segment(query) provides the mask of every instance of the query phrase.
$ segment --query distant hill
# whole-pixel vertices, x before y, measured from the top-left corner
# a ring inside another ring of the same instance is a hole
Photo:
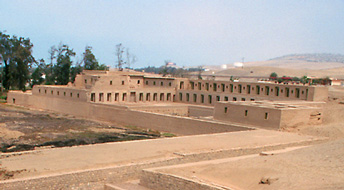
[[[294,69],[304,69],[317,70],[328,69],[339,68],[344,67],[344,55],[338,54],[319,53],[321,54],[292,54],[274,58],[269,60],[264,61],[246,62],[244,63],[244,67],[252,67],[257,66],[274,67]]]
[[[300,77],[305,75],[308,76],[325,77],[330,76],[328,77],[344,78],[344,55],[338,54],[332,54],[323,53],[319,54],[292,54],[274,58],[266,61],[245,62],[243,68],[233,68],[233,64],[228,64],[227,67],[229,69],[221,69],[218,65],[218,69],[214,68],[207,72],[203,74],[227,75],[232,76],[269,76],[272,72],[276,72],[280,76],[295,76]]]
[[[320,53],[318,54],[292,54],[274,58],[269,60],[295,60],[309,62],[331,62],[344,63],[344,55],[338,54]]]
[[[330,69],[312,70],[308,69],[295,69],[279,67],[278,67],[257,66],[253,67],[235,68],[217,71],[213,74],[217,75],[239,76],[262,76],[269,77],[272,72],[276,72],[279,76],[294,76],[298,77],[307,76],[321,77],[325,77],[344,78],[344,67],[340,68]],[[209,71],[208,72],[204,72],[204,74],[212,74],[212,73],[213,72]]]

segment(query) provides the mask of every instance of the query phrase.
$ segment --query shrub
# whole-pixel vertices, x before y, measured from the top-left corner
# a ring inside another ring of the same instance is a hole
[[[177,136],[171,133],[162,133],[162,136],[167,137],[174,137]]]

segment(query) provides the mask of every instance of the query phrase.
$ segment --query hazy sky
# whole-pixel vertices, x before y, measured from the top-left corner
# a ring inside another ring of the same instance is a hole
[[[216,65],[231,63],[239,61],[245,56],[245,61],[257,61],[294,53],[339,53],[344,54],[344,0],[273,0],[269,1],[257,0],[246,1],[242,0],[209,0],[205,1],[183,0],[122,0],[57,0],[53,1],[45,0],[0,0],[0,30],[11,35],[29,37],[34,45],[33,53],[36,59],[43,58],[48,61],[48,50],[53,45],[58,45],[61,41],[74,49],[80,59],[86,45],[92,46],[95,55],[100,63],[115,66],[115,45],[121,43],[137,56],[138,60],[134,67],[153,66],[161,66],[165,60],[171,60],[181,66]]]

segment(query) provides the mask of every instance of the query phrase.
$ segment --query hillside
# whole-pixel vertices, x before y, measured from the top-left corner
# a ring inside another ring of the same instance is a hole
[[[320,54],[292,54],[274,58],[269,60],[296,60],[308,62],[333,62],[344,63],[344,55],[338,54],[334,54],[322,53]]]
[[[294,54],[278,57],[264,61],[245,62],[243,68],[233,68],[232,65],[227,65],[227,69],[214,69],[204,73],[205,74],[212,74],[219,75],[242,76],[269,76],[272,72],[276,72],[280,76],[295,76],[300,77],[306,75],[306,76],[325,77],[344,78],[344,55],[338,54],[324,54]]]
[[[324,54],[292,54],[270,59],[266,61],[248,62],[244,63],[244,66],[257,66],[278,67],[294,69],[309,69],[313,70],[326,69],[330,69],[335,68],[344,67],[344,55],[338,54],[328,54],[322,53]]]
[[[279,67],[257,66],[253,67],[235,68],[232,68],[224,70],[220,70],[215,72],[215,75],[219,75],[240,76],[264,76],[268,77],[272,72],[276,72],[279,76],[295,76],[299,77],[306,76],[325,77],[344,78],[344,67],[340,68],[332,69],[312,70],[308,69],[295,69]],[[207,72],[202,73],[204,74],[210,74],[213,72],[211,71]]]

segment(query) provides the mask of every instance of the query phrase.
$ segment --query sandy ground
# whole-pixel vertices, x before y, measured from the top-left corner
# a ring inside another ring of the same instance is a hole
[[[14,176],[14,178],[31,177],[46,174],[50,174],[87,169],[134,163],[140,163],[154,160],[174,158],[182,154],[186,154],[206,152],[220,150],[225,150],[235,148],[246,148],[295,142],[315,139],[313,137],[275,131],[262,130],[258,130],[206,135],[189,136],[149,140],[132,141],[92,145],[49,149],[39,151],[35,151],[20,155],[6,157],[3,153],[0,161],[3,167],[10,171],[24,171]]]
[[[343,155],[344,151],[344,139],[340,139],[323,144],[299,149],[293,151],[282,153],[275,153],[272,155],[264,156],[254,155],[224,160],[217,160],[200,163],[189,166],[159,170],[168,173],[207,183],[211,183],[235,189],[325,189],[344,189],[344,159]]]
[[[229,187],[235,189],[332,189],[344,189],[344,116],[344,104],[340,103],[344,101],[344,88],[338,87],[330,87],[328,104],[324,107],[324,121],[323,125],[313,126],[304,126],[289,130],[300,134],[326,137],[330,138],[328,142],[307,147],[302,147],[296,150],[287,151],[283,153],[271,152],[264,156],[260,155],[253,155],[234,158],[217,160],[174,166],[158,170],[163,172],[180,176],[206,183]]]
[[[338,139],[344,138],[344,87],[329,87],[329,97],[327,102],[324,108],[324,119],[322,125],[306,126],[301,126],[291,131],[299,133],[308,135],[317,136],[327,137],[333,140]]]

